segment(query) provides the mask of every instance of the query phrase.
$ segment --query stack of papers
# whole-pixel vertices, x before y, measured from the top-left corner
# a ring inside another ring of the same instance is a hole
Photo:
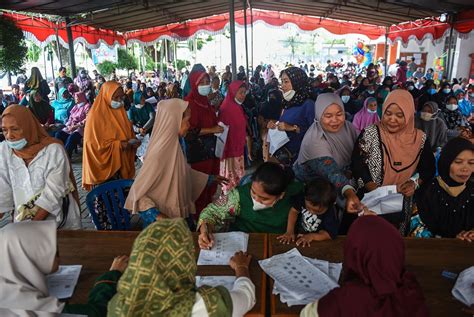
[[[388,186],[383,186],[365,194],[361,202],[363,204],[370,210],[378,214],[379,215],[393,213],[402,211],[403,207],[403,195],[398,193],[395,185]]]
[[[279,149],[284,145],[290,141],[285,131],[281,131],[276,128],[274,129],[269,129],[268,131],[267,140],[269,143],[269,151],[270,155],[272,155]]]
[[[154,104],[158,103],[158,100],[153,96],[151,97],[146,99],[145,102],[152,104]]]
[[[229,131],[229,126],[219,121],[218,125],[220,126],[225,130],[221,133],[217,133],[214,135],[218,138],[216,138],[216,143],[215,154],[217,158],[222,158],[224,153],[225,145],[227,140],[227,136]]]
[[[230,291],[233,289],[234,283],[237,277],[233,276],[196,276],[196,286],[199,287],[206,285],[214,287],[219,286],[223,286]]]
[[[197,264],[200,265],[228,265],[230,259],[236,252],[241,251],[247,252],[247,250],[249,235],[243,232],[229,232],[225,233],[214,233],[214,246],[209,250],[202,250],[201,248]]]
[[[471,307],[474,303],[474,266],[472,266],[460,273],[455,284],[454,288],[452,289],[452,293],[455,298],[465,304],[466,306]]]
[[[56,297],[59,299],[64,299],[71,298],[78,281],[82,265],[72,265],[64,266],[60,265],[57,272],[47,275],[47,286],[49,291],[49,295]]]
[[[300,305],[305,305],[321,298],[334,288],[338,287],[338,280],[342,267],[342,263],[330,263],[326,261],[304,257],[295,247],[288,252],[271,257],[271,258],[259,261],[261,267],[274,281],[273,294],[279,294],[281,302],[285,303],[289,306]]]

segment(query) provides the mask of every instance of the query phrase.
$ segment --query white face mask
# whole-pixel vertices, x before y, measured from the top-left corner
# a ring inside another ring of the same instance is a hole
[[[373,114],[377,114],[377,110],[375,110],[367,109],[368,113]]]
[[[408,89],[410,91],[412,91],[414,88],[414,86],[409,86]]]
[[[27,144],[27,142],[26,138],[22,138],[22,139],[16,141],[12,141],[6,140],[7,145],[12,149],[15,150],[20,150],[24,148]]]
[[[238,105],[242,105],[243,102],[242,102],[236,98],[234,98],[234,100]]]
[[[373,90],[367,90],[368,94],[373,94],[376,92]]]
[[[294,90],[290,90],[288,91],[283,93],[283,97],[286,101],[290,101],[294,96],[296,92]]]
[[[198,91],[200,95],[205,96],[209,95],[209,94],[211,90],[211,86],[209,85],[201,85],[203,86],[198,86]]]
[[[257,201],[252,197],[253,206],[253,210],[256,211],[262,210],[265,209],[272,207],[273,206],[268,206],[264,204]]]
[[[117,109],[121,107],[123,107],[124,103],[123,105],[123,101],[118,101],[112,100],[111,103],[111,107],[115,109]]]
[[[445,94],[449,94],[451,91],[451,89],[450,88],[447,88],[443,89],[443,91]]]
[[[341,101],[342,99],[343,103],[347,103],[350,99],[350,96],[344,95],[345,96],[341,96]]]
[[[433,114],[428,112],[421,112],[420,115],[420,119],[424,120],[425,121],[429,121],[433,120]]]
[[[139,109],[143,108],[144,106],[144,104],[136,104],[135,107]]]
[[[448,110],[453,111],[454,111],[458,109],[458,104],[447,104],[446,107]]]

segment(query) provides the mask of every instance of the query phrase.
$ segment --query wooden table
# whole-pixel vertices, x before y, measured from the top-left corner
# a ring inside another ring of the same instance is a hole
[[[115,256],[124,254],[129,255],[132,249],[133,243],[139,232],[101,231],[76,231],[60,230],[58,233],[58,244],[61,264],[65,265],[82,264],[82,269],[78,284],[76,288],[73,296],[70,300],[71,303],[86,303],[88,294],[94,284],[95,279],[108,270]],[[256,287],[256,293],[257,303],[247,316],[265,316],[266,276],[256,261],[266,258],[268,254],[267,250],[268,242],[266,234],[250,234],[248,246],[248,251],[253,257],[250,269],[251,279],[254,283]],[[228,266],[198,266],[198,270],[197,275],[234,275],[233,270]],[[197,234],[193,234],[194,241],[196,246],[196,260],[199,253],[199,249],[197,245]]]
[[[443,270],[458,273],[474,264],[474,244],[454,239],[419,239],[405,238],[406,252],[406,266],[408,270],[414,273],[423,290],[430,312],[432,316],[467,316],[461,311],[463,304],[454,299],[451,293],[454,282],[441,276]],[[309,248],[297,248],[303,255],[333,262],[342,262],[343,256],[343,244],[346,237],[339,237],[333,241],[313,242]],[[271,316],[298,316],[303,306],[295,306],[289,307],[280,301],[280,296],[271,295]],[[278,235],[271,234],[269,238],[269,257],[291,250],[296,245],[283,245],[275,239]],[[273,289],[273,282],[271,278],[270,289]]]

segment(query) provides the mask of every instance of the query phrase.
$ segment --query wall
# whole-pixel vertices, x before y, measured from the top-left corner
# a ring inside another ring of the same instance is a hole
[[[474,31],[471,31],[467,39],[462,39],[458,37],[456,45],[456,50],[454,58],[454,65],[452,73],[454,77],[458,78],[460,77],[464,78],[468,78],[472,60],[468,55],[474,53]]]
[[[406,48],[402,45],[400,45],[400,52],[413,53],[425,52],[428,53],[427,58],[427,68],[432,68],[434,59],[442,55],[444,44],[444,40],[440,43],[433,44],[430,39],[425,39],[420,45],[414,40],[410,40]],[[424,47],[423,51],[420,50],[420,47]],[[426,69],[423,71],[426,72]]]

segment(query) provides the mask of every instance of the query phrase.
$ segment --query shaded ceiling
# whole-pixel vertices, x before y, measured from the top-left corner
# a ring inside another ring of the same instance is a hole
[[[229,0],[214,0],[200,1],[186,0],[182,1],[174,0],[144,0],[140,1],[126,0],[11,0],[1,1],[0,8],[5,9],[63,16],[71,16],[75,18],[74,22],[122,32],[140,29],[144,29],[229,12]],[[252,8],[284,12],[365,23],[383,26],[388,26],[399,23],[439,15],[445,12],[458,12],[465,9],[474,9],[474,0],[450,0],[446,1],[436,0],[353,0],[344,1],[339,0],[251,0]],[[243,10],[243,1],[235,0],[235,10]]]

